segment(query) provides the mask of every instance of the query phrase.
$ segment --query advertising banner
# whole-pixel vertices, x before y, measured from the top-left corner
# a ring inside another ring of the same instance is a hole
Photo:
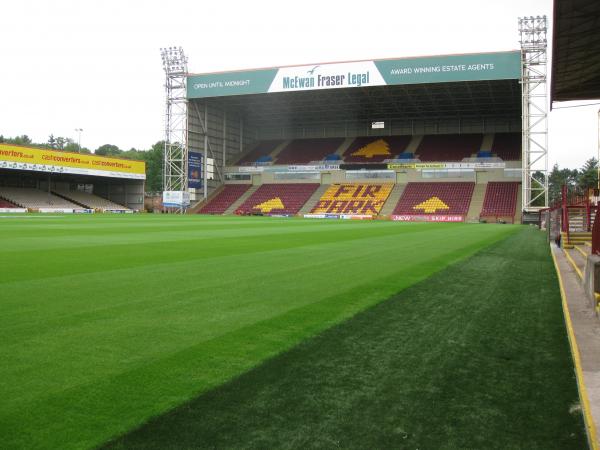
[[[335,171],[340,169],[340,164],[324,164],[322,165],[291,165],[287,166],[287,171],[293,172],[298,171],[304,172],[319,171]]]
[[[10,144],[0,144],[0,168],[6,169],[40,171],[44,172],[89,175],[136,179],[145,179],[145,165],[144,161],[138,161],[67,152],[54,150],[39,149],[19,146]]]
[[[28,209],[24,208],[0,208],[0,213],[26,213]]]
[[[373,219],[373,215],[353,214],[343,214],[339,215],[340,219],[359,220],[368,220]]]
[[[163,206],[168,207],[188,207],[190,204],[190,197],[189,192],[185,191],[163,191]]]
[[[521,75],[520,51],[436,56],[316,64],[297,66],[206,74],[190,75],[187,80],[187,95],[189,99],[195,98],[266,93],[375,86],[466,81],[513,79],[519,79]]]
[[[390,215],[391,220],[398,221],[421,222],[464,222],[464,216],[452,215]]]
[[[504,169],[507,165],[503,162],[489,163],[491,162],[456,162],[452,163],[448,162],[447,163],[441,162],[439,163],[393,163],[387,164],[388,169],[413,169],[417,170],[430,169]]]
[[[202,154],[195,152],[188,152],[188,187],[193,189],[197,189],[202,188]]]
[[[71,214],[75,211],[73,209],[63,208],[39,208],[38,211],[40,213],[58,213]]]

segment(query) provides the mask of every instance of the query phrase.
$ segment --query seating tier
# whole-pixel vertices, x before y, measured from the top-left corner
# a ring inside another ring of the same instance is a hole
[[[333,184],[327,189],[311,212],[318,214],[353,214],[378,215],[389,195],[394,185],[390,183],[386,184],[367,184],[350,183],[346,184]]]
[[[214,197],[197,212],[200,214],[222,214],[251,187],[249,184],[236,184],[234,185],[225,185],[223,190]]]
[[[456,215],[465,216],[468,211],[475,184],[471,182],[410,182],[407,185],[393,213],[396,215]]]
[[[236,210],[236,214],[292,215],[296,214],[308,200],[314,192],[319,186],[319,184],[313,183],[297,183],[295,184],[263,184]]]

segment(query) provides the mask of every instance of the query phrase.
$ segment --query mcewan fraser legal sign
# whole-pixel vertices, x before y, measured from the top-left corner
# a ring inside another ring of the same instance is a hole
[[[45,172],[101,176],[117,178],[145,179],[145,165],[144,161],[138,161],[104,157],[87,154],[83,154],[18,146],[9,144],[0,144],[0,169],[27,170]]]
[[[198,98],[264,93],[390,85],[486,80],[519,79],[521,72],[520,52],[516,51],[505,52],[453,55],[322,64],[207,74],[190,75],[187,80],[187,94],[189,99]]]

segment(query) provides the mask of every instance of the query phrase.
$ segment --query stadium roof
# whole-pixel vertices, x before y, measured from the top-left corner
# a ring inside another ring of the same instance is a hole
[[[511,118],[521,115],[520,62],[520,51],[439,56],[310,65],[193,75],[188,76],[188,99],[197,99],[229,109],[238,111],[257,126],[288,125],[349,121],[429,119],[455,117],[466,118],[504,117]]]
[[[587,100],[600,98],[600,2],[596,0],[554,0],[552,77],[551,84],[551,101]]]
[[[518,80],[498,80],[494,81],[460,82],[439,84],[429,84],[382,86],[315,91],[274,93],[267,95],[258,94],[210,98],[208,104],[215,103],[226,108],[238,111],[257,126],[303,124],[348,121],[431,119],[454,117],[513,117],[521,115],[521,92]]]

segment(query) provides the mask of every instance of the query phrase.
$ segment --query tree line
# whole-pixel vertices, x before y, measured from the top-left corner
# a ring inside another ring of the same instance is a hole
[[[102,156],[117,157],[127,159],[143,161],[146,163],[146,192],[158,192],[162,191],[162,174],[164,147],[164,141],[158,141],[148,149],[138,149],[132,148],[128,150],[122,150],[118,146],[110,144],[105,144],[100,146],[93,151],[85,147],[79,148],[78,144],[71,138],[51,135],[45,143],[34,143],[27,135],[23,135],[11,138],[0,135],[0,143],[5,143],[19,145],[24,145],[36,148],[45,149],[51,149],[61,151],[77,152],[85,154],[93,154]]]
[[[578,191],[582,193],[591,188],[597,189],[598,185],[598,160],[595,158],[589,158],[580,169],[560,168],[556,163],[553,167],[548,177],[549,191],[549,203],[553,204],[561,200],[561,190],[563,185],[568,186],[570,191]]]

